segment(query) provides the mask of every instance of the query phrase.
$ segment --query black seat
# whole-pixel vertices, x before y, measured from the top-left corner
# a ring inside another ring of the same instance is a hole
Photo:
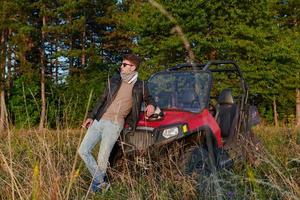
[[[224,89],[220,94],[218,100],[218,110],[216,115],[216,119],[220,127],[222,137],[225,138],[234,135],[238,119],[238,106],[234,103],[231,90],[229,89]]]
[[[180,99],[181,106],[184,108],[200,108],[200,104],[198,100],[198,96],[194,90],[192,89],[187,89],[179,96],[181,96]]]

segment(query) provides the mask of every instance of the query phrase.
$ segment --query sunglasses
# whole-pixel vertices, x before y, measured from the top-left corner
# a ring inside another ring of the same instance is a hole
[[[125,66],[123,67],[130,66],[135,66],[133,64],[123,63],[121,63],[121,66]]]

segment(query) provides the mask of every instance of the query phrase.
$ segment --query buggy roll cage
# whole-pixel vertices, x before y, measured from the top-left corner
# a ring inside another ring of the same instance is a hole
[[[209,60],[206,64],[194,63],[184,63],[178,64],[174,67],[167,69],[167,71],[176,71],[182,69],[186,69],[190,68],[193,70],[199,71],[203,71],[220,72],[218,73],[225,72],[232,72],[238,75],[241,81],[244,93],[248,96],[248,86],[246,83],[242,73],[239,67],[235,61],[229,60],[211,60],[210,62]],[[231,68],[223,69],[210,69],[211,66],[220,66],[222,65],[229,65],[233,66]]]
[[[248,86],[246,83],[240,68],[235,61],[229,60],[210,60],[212,61],[208,61],[206,64],[194,63],[184,63],[178,64],[174,67],[167,69],[167,71],[176,71],[182,69],[190,69],[194,71],[208,71],[214,73],[220,73],[225,72],[223,73],[230,72],[235,73],[239,78],[241,82],[242,89],[244,93],[242,96],[241,100],[240,109],[240,114],[239,121],[243,121],[242,117],[243,118],[247,117],[245,116],[244,116],[243,112],[247,103],[248,99]],[[210,69],[211,65],[212,67],[213,65],[219,67],[219,66],[228,65],[232,67],[224,69],[220,68],[214,69]],[[238,123],[237,131],[239,131],[241,127],[241,123]],[[243,127],[245,128],[246,126],[244,123]]]

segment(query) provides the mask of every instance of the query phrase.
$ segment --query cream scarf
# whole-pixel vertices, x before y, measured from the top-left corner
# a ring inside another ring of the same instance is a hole
[[[134,71],[133,72],[129,74],[121,73],[120,73],[122,80],[130,84],[133,83],[133,84],[137,81],[138,73],[139,72]]]

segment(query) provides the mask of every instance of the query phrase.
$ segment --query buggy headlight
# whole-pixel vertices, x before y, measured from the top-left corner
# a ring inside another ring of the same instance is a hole
[[[167,138],[167,139],[178,135],[179,129],[178,131],[178,127],[172,127],[174,128],[165,129],[162,134],[163,136],[163,137]]]

